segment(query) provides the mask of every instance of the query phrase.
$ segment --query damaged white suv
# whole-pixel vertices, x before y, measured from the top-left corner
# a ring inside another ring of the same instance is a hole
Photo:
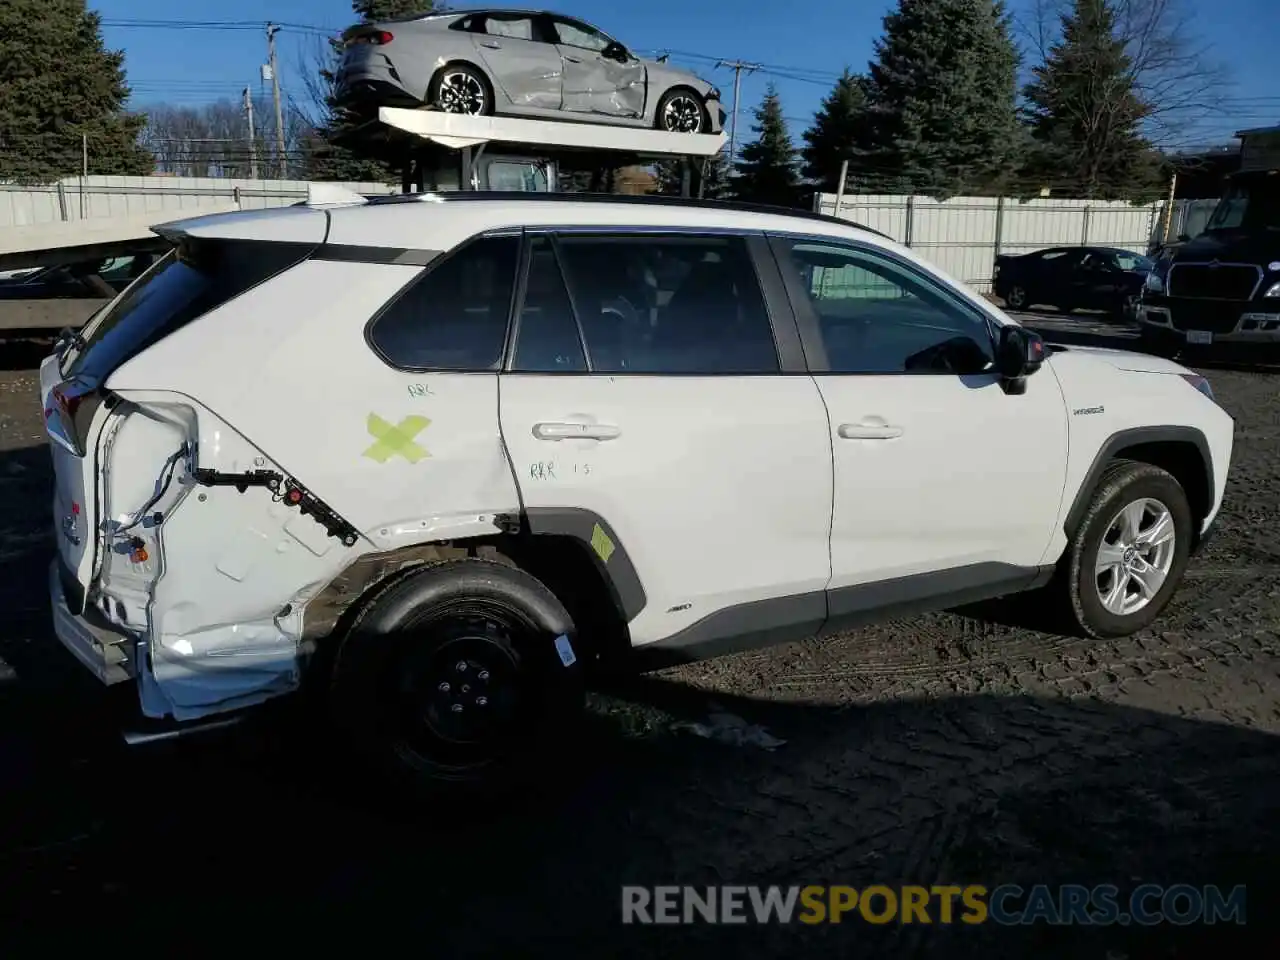
[[[1161,358],[1112,351],[1048,346],[971,292],[872,230],[817,215],[658,199],[462,194],[330,201],[271,211],[202,217],[156,228],[174,249],[42,365],[41,383],[56,472],[55,519],[59,553],[50,578],[58,637],[105,682],[135,681],[145,716],[188,722],[240,709],[314,683],[353,742],[421,781],[476,785],[509,774],[580,706],[583,667],[624,655],[652,665],[840,631],[874,619],[1040,589],[1071,627],[1099,637],[1133,633],[1158,616],[1220,511],[1234,427],[1202,378]]]

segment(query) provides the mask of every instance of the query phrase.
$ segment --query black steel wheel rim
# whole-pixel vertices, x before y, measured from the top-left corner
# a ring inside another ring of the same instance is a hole
[[[457,610],[416,625],[391,663],[383,687],[390,735],[396,751],[442,767],[465,768],[480,766],[499,760],[515,747],[528,726],[532,708],[526,665],[514,640],[527,627],[498,611]]]

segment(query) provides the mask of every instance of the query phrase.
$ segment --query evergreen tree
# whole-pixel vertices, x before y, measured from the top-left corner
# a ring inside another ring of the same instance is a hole
[[[853,159],[853,150],[865,138],[866,112],[867,106],[864,79],[853,74],[846,68],[829,95],[825,98],[816,114],[812,126],[802,134],[806,144],[802,149],[804,175],[820,189],[829,192],[836,192],[842,161]]]
[[[101,15],[87,10],[85,0],[4,0],[0,5],[0,179],[45,184],[81,172],[86,143],[91,174],[146,175],[154,169],[153,157],[137,142],[146,118],[125,112],[130,92],[125,79],[123,52],[106,50],[101,33]]]
[[[736,198],[744,201],[785,206],[797,205],[799,198],[799,185],[796,167],[796,151],[787,129],[777,88],[771,83],[761,104],[755,111],[755,121],[751,127],[757,138],[742,147],[733,179],[733,192]]]
[[[1057,186],[1068,195],[1107,199],[1149,199],[1157,192],[1162,173],[1158,154],[1141,133],[1141,124],[1152,108],[1140,98],[1124,41],[1116,37],[1116,12],[1109,0],[1075,0],[1072,11],[1063,15],[1061,40],[1051,48],[1045,62],[1033,70],[1034,78],[1024,90],[1032,142],[1025,175],[1028,185]]]
[[[1022,138],[1016,110],[1016,74],[1018,61],[1003,0],[899,0],[899,7],[884,18],[885,35],[878,41],[868,84],[869,111],[866,148],[860,151],[859,177],[885,193],[921,193],[939,197],[999,191],[1016,161]]]
[[[730,172],[726,154],[723,149],[707,160],[703,175],[702,193],[703,199],[729,199],[731,195]],[[659,161],[655,164],[656,186],[656,193],[669,196],[681,196],[683,184],[683,169],[681,161],[677,159]]]
[[[341,55],[340,43],[331,40],[331,55],[329,64],[321,70],[321,86],[324,90],[327,115],[307,141],[307,176],[313,179],[348,181],[389,181],[394,179],[388,156],[353,150],[348,146],[336,141],[366,119],[337,104],[334,96],[335,74]],[[430,13],[438,7],[434,0],[352,0],[353,11],[364,22],[376,22],[393,17]]]

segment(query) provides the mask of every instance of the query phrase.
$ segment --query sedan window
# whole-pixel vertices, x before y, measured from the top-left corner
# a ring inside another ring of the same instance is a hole
[[[558,42],[562,44],[586,49],[597,52],[602,52],[612,41],[602,33],[584,24],[561,19],[553,19],[554,27],[558,38]]]
[[[485,18],[483,32],[490,35],[531,41],[535,39],[534,21],[530,16],[514,15],[490,14]]]

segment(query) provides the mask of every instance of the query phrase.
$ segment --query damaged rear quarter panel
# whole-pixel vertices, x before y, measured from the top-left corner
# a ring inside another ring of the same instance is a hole
[[[518,510],[518,496],[498,430],[497,373],[411,373],[394,370],[376,356],[363,337],[367,321],[422,268],[401,265],[308,261],[183,328],[120,368],[108,385],[118,393],[165,391],[189,396],[200,411],[199,467],[227,472],[272,468],[295,479],[362,533],[357,546],[348,548],[261,488],[198,488],[164,524],[164,562],[153,609],[155,678],[166,699],[187,716],[199,716],[290,690],[297,682],[297,649],[303,605],[364,552],[394,550],[418,543],[494,532],[493,516]]]

